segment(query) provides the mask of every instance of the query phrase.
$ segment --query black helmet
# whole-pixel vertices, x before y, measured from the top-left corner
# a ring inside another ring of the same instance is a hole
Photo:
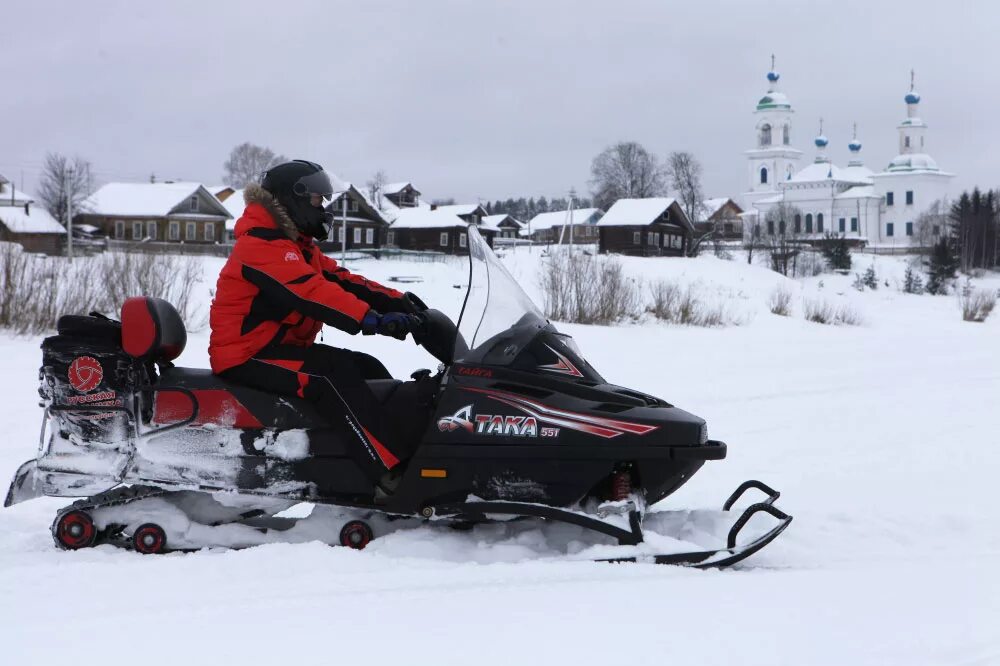
[[[299,231],[304,234],[318,240],[325,240],[334,215],[321,207],[312,206],[311,199],[312,195],[319,195],[325,200],[331,199],[333,188],[329,177],[320,165],[304,160],[293,160],[270,168],[263,175],[261,184],[286,210]]]

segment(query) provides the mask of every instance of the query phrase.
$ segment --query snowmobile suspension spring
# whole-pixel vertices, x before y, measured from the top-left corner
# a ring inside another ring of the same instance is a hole
[[[628,499],[631,493],[632,487],[631,473],[627,470],[621,470],[613,473],[612,478],[611,501],[622,501]]]

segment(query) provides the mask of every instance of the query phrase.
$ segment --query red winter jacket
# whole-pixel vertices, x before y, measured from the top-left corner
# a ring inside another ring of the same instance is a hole
[[[246,190],[247,208],[235,227],[236,244],[220,274],[210,312],[210,333],[209,354],[213,372],[218,373],[246,362],[267,345],[273,343],[307,346],[312,344],[324,323],[354,334],[360,331],[360,322],[371,307],[380,312],[405,311],[401,293],[351,273],[323,254],[310,237],[300,236],[291,221],[261,187],[252,185]]]

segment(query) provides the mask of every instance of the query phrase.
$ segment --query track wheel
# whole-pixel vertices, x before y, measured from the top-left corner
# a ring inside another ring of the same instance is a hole
[[[95,542],[97,531],[92,519],[85,511],[75,510],[58,516],[52,530],[56,545],[62,549],[75,550],[92,546]]]
[[[364,549],[371,541],[374,537],[372,529],[366,522],[359,520],[353,520],[346,523],[343,527],[340,533],[340,541],[341,545],[358,550]]]
[[[165,551],[167,541],[165,531],[159,526],[152,523],[146,523],[137,528],[133,534],[132,539],[132,545],[136,551],[145,554],[158,554]]]

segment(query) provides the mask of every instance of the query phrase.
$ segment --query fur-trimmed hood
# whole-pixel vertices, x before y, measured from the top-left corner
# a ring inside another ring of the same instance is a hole
[[[248,184],[244,191],[244,200],[247,205],[254,204],[259,204],[268,212],[276,225],[280,229],[292,240],[299,240],[300,233],[284,207],[274,198],[272,194],[258,184]],[[245,213],[241,221],[247,218]],[[236,233],[239,235],[239,228]]]

